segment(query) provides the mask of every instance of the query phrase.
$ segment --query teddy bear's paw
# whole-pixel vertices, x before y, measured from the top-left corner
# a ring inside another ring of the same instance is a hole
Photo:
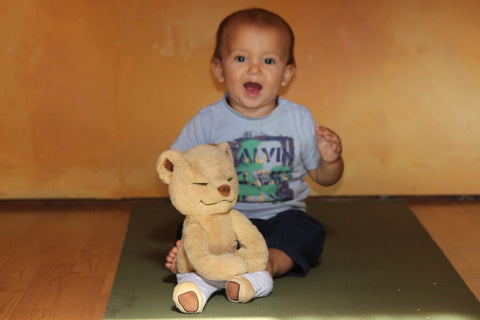
[[[198,313],[202,312],[205,305],[205,302],[203,298],[203,295],[198,287],[192,282],[187,281],[180,283],[175,287],[173,295],[173,299],[177,307],[181,312],[186,313]]]
[[[243,259],[232,254],[224,254],[222,255],[214,256],[214,255],[205,258],[197,264],[195,266],[195,271],[199,274],[205,278],[216,281],[225,281],[234,277],[248,272],[248,267],[247,262]]]
[[[226,294],[228,299],[233,302],[237,302],[246,303],[252,300],[255,295],[255,291],[252,285],[245,277],[241,276],[237,276],[232,279],[228,280],[226,284]]]

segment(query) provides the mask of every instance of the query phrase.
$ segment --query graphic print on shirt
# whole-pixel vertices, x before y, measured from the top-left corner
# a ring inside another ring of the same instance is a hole
[[[238,176],[239,186],[239,194],[238,201],[245,202],[279,202],[293,199],[293,190],[289,187],[288,182],[292,175],[294,155],[294,147],[293,138],[281,136],[255,135],[246,132],[244,136],[229,143],[232,151]]]

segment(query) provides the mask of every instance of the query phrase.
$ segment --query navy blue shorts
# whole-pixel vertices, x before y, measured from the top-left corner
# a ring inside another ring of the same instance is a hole
[[[322,223],[305,212],[301,210],[295,210],[291,209],[280,213],[274,217],[266,220],[260,219],[249,219],[258,229],[265,238],[268,248],[278,249],[286,254],[292,259],[295,264],[294,269],[287,274],[291,276],[305,276],[309,271],[311,266],[315,265],[320,257],[323,250],[325,239],[325,229]],[[181,238],[182,228],[182,223],[178,228],[176,236],[177,240]]]
[[[287,275],[296,276],[305,276],[309,271],[311,266],[315,265],[320,257],[323,250],[325,239],[325,229],[322,223],[305,212],[301,210],[294,210],[292,209],[278,214],[274,217],[268,220],[256,219],[251,219],[252,223],[257,227],[264,237],[268,247],[277,249],[285,253],[292,259],[295,264],[294,269]]]

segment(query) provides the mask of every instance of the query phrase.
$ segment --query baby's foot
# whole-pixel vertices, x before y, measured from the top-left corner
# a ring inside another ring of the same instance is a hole
[[[177,240],[176,244],[169,252],[166,257],[165,267],[171,272],[175,274],[178,273],[177,266],[177,261],[176,259],[181,242],[181,240]]]

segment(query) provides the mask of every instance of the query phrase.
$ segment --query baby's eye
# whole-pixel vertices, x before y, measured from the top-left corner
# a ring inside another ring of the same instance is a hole
[[[195,182],[192,184],[203,186],[207,186],[208,184],[209,183],[199,182]]]
[[[268,58],[264,60],[264,63],[270,65],[275,63],[275,60],[271,58]]]
[[[246,60],[246,58],[242,56],[239,56],[235,57],[235,60],[238,62],[245,62]]]

